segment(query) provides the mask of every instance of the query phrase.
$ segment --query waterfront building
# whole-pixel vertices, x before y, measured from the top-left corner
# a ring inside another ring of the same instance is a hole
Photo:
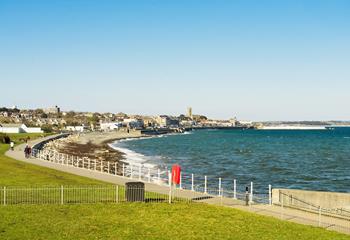
[[[188,111],[187,116],[192,119],[193,117],[192,111],[192,107],[188,107]]]
[[[84,132],[86,129],[87,128],[83,125],[79,126],[67,126],[66,125],[65,130],[73,132]]]
[[[122,127],[123,125],[123,123],[121,122],[109,122],[105,123],[100,123],[100,129],[103,131],[109,131],[118,129]]]

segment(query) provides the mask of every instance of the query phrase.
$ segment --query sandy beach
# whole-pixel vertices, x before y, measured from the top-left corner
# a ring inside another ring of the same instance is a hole
[[[73,134],[65,138],[63,138],[50,142],[44,146],[45,149],[54,150],[61,153],[82,157],[87,157],[93,159],[103,160],[104,161],[117,162],[124,159],[124,154],[121,152],[111,148],[108,144],[121,139],[145,137],[138,131],[134,131],[132,130],[129,132],[121,130],[120,131],[104,132],[93,132],[89,133]]]

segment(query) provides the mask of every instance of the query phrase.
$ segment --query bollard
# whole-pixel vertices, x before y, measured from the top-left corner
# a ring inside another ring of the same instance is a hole
[[[117,163],[115,161],[114,168],[114,175],[117,175]]]
[[[249,187],[246,187],[245,198],[246,206],[249,206]]]
[[[158,176],[158,181],[160,181],[160,171],[159,167],[157,172]]]
[[[218,195],[221,196],[221,186],[222,182],[221,184],[221,178],[219,178],[219,190]]]
[[[272,189],[270,183],[269,186],[269,205],[272,205]]]
[[[204,193],[207,194],[207,176],[205,176],[204,187]]]
[[[108,174],[110,174],[110,162],[108,160],[108,166],[107,164],[108,170]]]
[[[237,199],[237,194],[236,183],[236,179],[234,179],[234,187],[233,185],[234,194],[233,198],[236,199]]]
[[[103,172],[103,163],[101,159],[100,164],[100,171]]]
[[[123,162],[122,169],[122,176],[125,177],[125,164]]]

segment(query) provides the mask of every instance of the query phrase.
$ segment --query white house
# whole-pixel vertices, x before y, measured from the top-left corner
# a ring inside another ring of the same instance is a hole
[[[78,132],[84,132],[85,128],[86,129],[84,125],[80,126],[67,126],[66,125],[65,130],[69,131]]]
[[[118,129],[122,126],[122,124],[118,122],[110,122],[108,123],[100,123],[100,129],[104,131],[106,131]]]
[[[3,133],[43,133],[42,129],[37,127],[28,127],[24,124],[1,124],[0,122],[0,132]]]

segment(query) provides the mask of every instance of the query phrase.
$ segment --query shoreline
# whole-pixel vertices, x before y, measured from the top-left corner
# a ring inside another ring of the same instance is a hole
[[[118,140],[130,138],[136,138],[145,137],[137,131],[131,131],[128,133],[125,131],[115,131],[113,132],[94,132],[82,134],[76,134],[68,136],[68,137],[55,140],[48,143],[44,146],[44,149],[54,150],[61,153],[66,154],[72,155],[80,157],[87,157],[92,159],[96,159],[104,161],[118,162],[122,161],[125,157],[123,152],[117,150],[110,147],[110,144]]]

